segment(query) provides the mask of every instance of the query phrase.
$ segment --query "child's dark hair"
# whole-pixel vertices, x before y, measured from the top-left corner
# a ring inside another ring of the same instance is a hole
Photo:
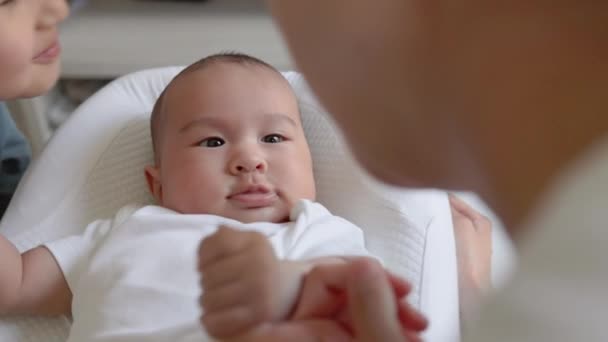
[[[258,66],[263,67],[280,74],[273,66],[259,59],[242,53],[234,52],[223,52],[205,57],[190,65],[184,69],[174,77],[160,95],[156,101],[151,114],[150,124],[152,141],[155,159],[155,162],[158,166],[159,160],[158,142],[159,132],[162,125],[164,113],[163,107],[165,94],[171,85],[182,77],[193,72],[201,70],[211,65],[219,63],[230,63],[239,64],[247,66]]]

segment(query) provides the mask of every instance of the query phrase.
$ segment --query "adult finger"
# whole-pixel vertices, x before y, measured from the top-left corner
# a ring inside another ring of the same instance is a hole
[[[292,318],[297,320],[302,319],[307,319],[313,317],[329,317],[336,313],[339,308],[344,305],[345,299],[344,295],[346,288],[346,284],[349,267],[348,264],[323,264],[315,267],[305,276],[299,300]]]
[[[366,258],[353,258],[347,263],[317,265],[305,276],[300,298],[298,305],[293,315],[293,319],[301,319],[313,317],[327,317],[337,312],[344,303],[346,299],[345,294],[347,289],[349,277],[352,271],[351,263],[364,259],[369,263],[373,264],[382,269],[382,266],[374,260]],[[387,277],[396,298],[402,298],[412,291],[412,287],[409,282],[390,272],[383,270],[383,276]]]

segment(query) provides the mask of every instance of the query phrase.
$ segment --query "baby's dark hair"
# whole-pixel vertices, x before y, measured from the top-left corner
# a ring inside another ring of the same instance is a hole
[[[164,100],[167,90],[182,77],[193,72],[199,71],[211,65],[219,63],[232,63],[247,66],[257,66],[266,68],[280,75],[279,71],[269,64],[259,59],[242,53],[234,52],[223,52],[216,54],[210,55],[201,59],[185,68],[173,78],[165,88],[156,101],[151,114],[150,122],[152,142],[156,166],[159,162],[158,139],[164,116]]]

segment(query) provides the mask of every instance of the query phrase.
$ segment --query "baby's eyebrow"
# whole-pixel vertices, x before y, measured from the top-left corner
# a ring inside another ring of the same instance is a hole
[[[286,114],[280,113],[265,113],[264,116],[270,121],[284,121],[295,127],[299,126],[298,125],[295,120]]]
[[[220,119],[212,117],[201,117],[189,122],[180,129],[180,133],[182,133],[196,126],[210,126],[216,128],[223,128],[226,124]]]
[[[221,129],[226,128],[227,123],[220,118],[212,117],[200,117],[188,123],[182,127],[178,132],[182,133],[194,127],[199,126],[213,127],[214,128]],[[298,127],[297,122],[292,118],[286,114],[280,113],[264,113],[263,116],[264,120],[271,121],[278,121],[285,122],[290,125],[294,127]]]

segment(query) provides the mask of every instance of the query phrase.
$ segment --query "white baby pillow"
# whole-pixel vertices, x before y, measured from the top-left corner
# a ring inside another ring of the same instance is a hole
[[[168,67],[142,71],[125,76],[113,82],[86,101],[59,130],[25,176],[0,225],[0,231],[24,251],[46,241],[81,232],[88,223],[99,218],[110,218],[122,206],[130,202],[151,203],[142,168],[153,161],[149,132],[149,114],[156,99],[167,84],[182,68]],[[335,214],[344,217],[363,228],[369,250],[382,259],[387,267],[411,281],[416,286],[411,301],[428,315],[432,324],[425,338],[430,341],[445,341],[459,335],[456,263],[451,219],[447,198],[444,193],[431,190],[399,191],[385,187],[371,180],[354,162],[345,148],[339,134],[301,76],[293,71],[283,74],[291,84],[298,98],[304,126],[312,154],[319,201]],[[69,327],[68,319],[22,318],[0,318],[0,341],[65,341]]]

